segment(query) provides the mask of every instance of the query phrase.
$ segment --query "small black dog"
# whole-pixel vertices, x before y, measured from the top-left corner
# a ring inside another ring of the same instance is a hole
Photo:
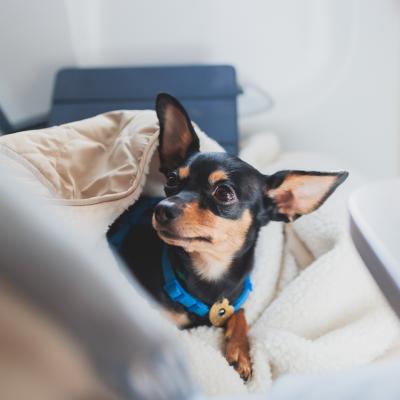
[[[174,97],[161,93],[156,99],[156,110],[160,125],[160,170],[166,177],[165,193],[167,197],[161,201],[155,200],[142,212],[147,215],[147,223],[139,222],[129,226],[118,250],[130,269],[145,288],[168,310],[170,315],[178,326],[185,327],[208,324],[225,327],[225,357],[235,368],[246,381],[252,372],[247,335],[248,326],[241,306],[251,289],[249,278],[254,262],[254,250],[260,228],[270,221],[291,221],[318,208],[348,176],[347,172],[331,173],[296,171],[281,171],[269,176],[264,175],[248,164],[236,157],[225,153],[200,153],[198,138],[185,109]],[[108,233],[109,240],[119,232],[126,216],[122,215],[114,224]],[[128,213],[134,213],[134,220],[138,221],[137,211],[141,206],[139,201]]]

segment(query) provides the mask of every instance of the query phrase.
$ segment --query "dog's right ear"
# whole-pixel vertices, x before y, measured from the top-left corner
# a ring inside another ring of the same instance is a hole
[[[160,167],[160,171],[165,173],[178,167],[192,154],[199,151],[199,140],[193,127],[186,111],[177,99],[165,93],[161,93],[157,96],[156,103],[156,111],[160,126],[159,147]]]

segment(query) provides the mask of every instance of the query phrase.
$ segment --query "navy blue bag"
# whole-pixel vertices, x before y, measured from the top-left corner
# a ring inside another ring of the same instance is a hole
[[[178,98],[187,110],[192,120],[198,124],[208,135],[216,140],[231,154],[238,154],[238,135],[236,99],[240,91],[237,84],[235,70],[232,66],[224,65],[199,65],[191,66],[184,66],[109,68],[70,68],[59,71],[56,78],[52,106],[48,122],[48,126],[60,124],[93,116],[100,113],[118,109],[153,109],[156,96],[160,92],[166,92]]]

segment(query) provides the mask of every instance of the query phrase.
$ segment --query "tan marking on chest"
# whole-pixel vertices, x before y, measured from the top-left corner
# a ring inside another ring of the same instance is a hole
[[[228,176],[226,172],[221,170],[217,170],[215,171],[214,171],[209,175],[208,180],[210,184],[210,185],[214,185],[216,182],[226,180],[228,179]]]
[[[182,328],[189,325],[191,321],[190,320],[187,314],[183,312],[181,313],[173,311],[167,311],[167,316],[177,327]]]
[[[248,209],[244,210],[241,217],[237,220],[233,220],[217,216],[209,210],[200,208],[197,203],[191,203],[185,207],[181,228],[182,235],[188,237],[202,236],[210,238],[211,242],[201,241],[196,241],[188,243],[183,246],[190,255],[197,273],[203,278],[207,280],[217,280],[228,270],[236,253],[240,250],[246,239],[247,233],[252,222],[252,216]]]
[[[185,167],[180,167],[178,170],[178,174],[180,179],[186,179],[189,175],[190,171],[188,166],[183,166]]]

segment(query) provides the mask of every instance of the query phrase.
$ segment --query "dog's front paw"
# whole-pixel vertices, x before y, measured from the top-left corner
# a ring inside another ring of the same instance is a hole
[[[232,365],[239,374],[241,378],[245,381],[249,379],[252,373],[251,359],[249,351],[249,345],[247,337],[240,340],[235,340],[233,337],[231,340],[227,340],[226,344],[225,353],[225,357],[230,365]]]

